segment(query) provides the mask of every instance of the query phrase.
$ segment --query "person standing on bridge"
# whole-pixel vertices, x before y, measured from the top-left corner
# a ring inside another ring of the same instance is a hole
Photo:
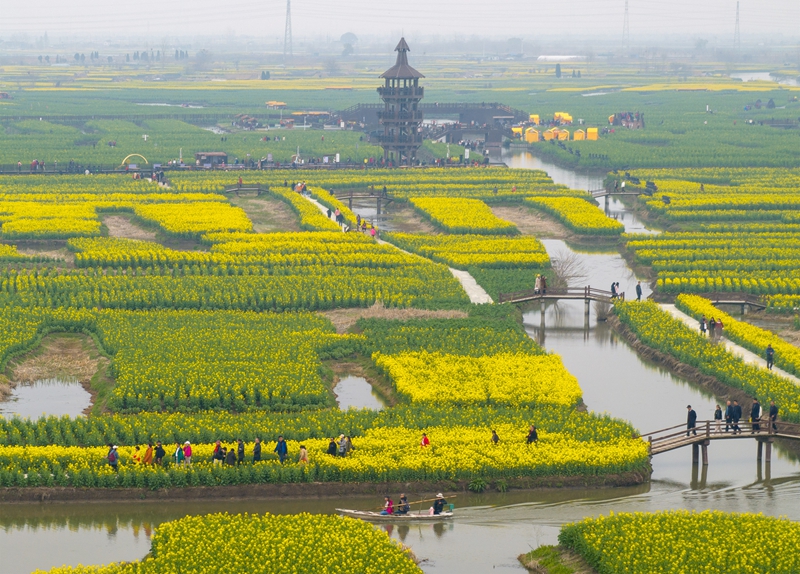
[[[610,290],[611,290],[611,299],[616,299],[617,295],[616,283],[614,282],[612,282]]]
[[[774,363],[774,356],[775,352],[770,343],[766,349],[766,355],[767,369],[772,370]]]
[[[697,435],[696,428],[696,424],[697,416],[696,412],[692,409],[691,405],[687,405],[687,430],[686,437],[690,436],[691,431],[695,436]]]
[[[636,287],[636,291],[637,301],[641,301],[642,293],[641,281],[638,281]]]
[[[776,424],[778,413],[778,408],[775,404],[774,400],[770,401],[769,417],[770,423],[774,432],[777,432],[778,429]]]
[[[547,284],[545,275],[541,274],[541,284],[540,286],[542,295],[546,295]]]
[[[739,405],[737,400],[733,400],[733,413],[732,411],[733,418],[733,434],[742,433],[738,423],[741,418],[742,414],[742,407]]]
[[[752,403],[750,416],[751,428],[751,434],[754,434],[760,432],[760,426],[759,422],[761,417],[761,407],[756,397]]]
[[[534,292],[535,294],[539,294],[541,290],[541,275],[537,273],[535,281]]]
[[[716,405],[716,409],[714,413],[714,417],[716,428],[716,433],[721,433],[721,423],[723,415],[720,405]]]
[[[726,426],[725,427],[726,434],[732,426],[733,416],[733,408],[730,400],[728,400],[726,404],[725,417]]]

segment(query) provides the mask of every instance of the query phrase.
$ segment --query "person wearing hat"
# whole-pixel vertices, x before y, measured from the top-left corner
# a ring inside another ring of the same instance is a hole
[[[692,431],[695,436],[697,435],[696,428],[696,424],[697,416],[696,412],[692,409],[691,405],[687,405],[687,412],[688,410],[687,419],[687,431],[686,436],[688,437]]]
[[[192,451],[191,446],[189,441],[185,441],[183,449],[184,453],[184,464],[187,468],[191,466]]]
[[[438,493],[434,502],[433,509],[433,514],[438,515],[442,513],[444,507],[447,503],[442,493]]]

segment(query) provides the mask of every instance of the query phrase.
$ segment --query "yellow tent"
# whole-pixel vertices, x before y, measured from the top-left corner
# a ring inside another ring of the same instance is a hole
[[[577,129],[573,134],[573,140],[576,141],[586,140],[586,135],[584,131],[581,129]]]
[[[558,140],[569,141],[570,137],[570,132],[566,130],[559,130],[558,135]]]
[[[513,126],[512,128],[512,132],[515,136],[516,135],[522,136],[523,131],[523,127],[521,126]]]
[[[543,133],[543,137],[545,141],[549,141],[552,140],[557,137],[558,133],[558,131],[553,129],[548,129]]]
[[[538,142],[540,138],[540,134],[539,131],[533,128],[528,128],[525,132],[525,142],[530,143]]]
[[[569,113],[563,112],[557,112],[553,115],[555,120],[559,120],[563,123],[572,123],[573,119],[571,115]]]
[[[594,141],[598,140],[598,128],[588,128],[587,131],[586,135],[586,139]]]
[[[615,116],[614,115],[610,115],[608,119],[609,124],[613,124]]]
[[[535,125],[539,125],[540,123],[540,118],[538,114],[530,114],[529,117],[529,121]]]

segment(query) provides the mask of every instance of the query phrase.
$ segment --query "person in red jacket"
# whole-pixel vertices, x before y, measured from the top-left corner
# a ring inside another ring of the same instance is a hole
[[[423,433],[420,445],[423,448],[427,447],[430,445],[430,441],[426,434],[427,433]]]
[[[383,515],[392,515],[394,511],[393,502],[389,496],[386,496],[385,499],[384,508],[381,512],[380,514]]]

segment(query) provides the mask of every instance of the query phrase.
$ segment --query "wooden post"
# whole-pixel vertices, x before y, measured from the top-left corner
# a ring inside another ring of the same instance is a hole
[[[587,298],[585,300],[585,316],[588,318],[590,314],[590,300],[591,299]]]
[[[697,443],[693,443],[692,446],[692,461],[694,465],[698,464],[699,460],[699,444]]]
[[[757,461],[761,461],[762,459],[763,446],[763,442],[759,440],[758,442],[757,457]]]
[[[769,441],[766,441],[766,451],[765,462],[768,464],[772,463],[771,462],[771,456],[772,444],[771,440],[767,440]]]
[[[348,206],[351,211],[353,206],[353,201],[352,192],[348,200]]]
[[[709,437],[710,435],[710,421],[706,421],[706,436]]]
[[[381,199],[379,196],[377,199],[377,208],[376,213],[377,215],[381,215]]]
[[[703,442],[701,446],[702,450],[702,464],[705,466],[709,465],[708,464],[708,446],[710,442],[711,441],[707,440]]]

